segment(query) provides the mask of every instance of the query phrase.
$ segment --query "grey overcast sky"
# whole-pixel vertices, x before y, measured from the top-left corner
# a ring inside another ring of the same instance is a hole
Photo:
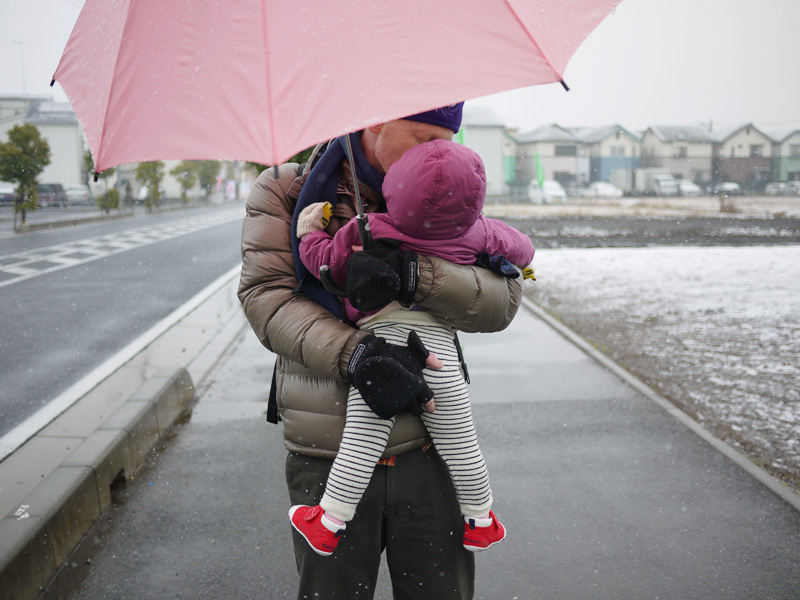
[[[571,60],[564,76],[572,91],[566,92],[557,84],[531,87],[473,100],[471,104],[492,106],[507,126],[527,131],[544,124],[557,123],[566,126],[601,126],[616,122],[634,131],[651,125],[712,124],[715,131],[749,122],[765,130],[800,128],[800,0],[625,0],[590,36]],[[61,102],[67,99],[58,85],[50,89],[49,82],[84,0],[0,0],[0,95],[25,93],[50,95]]]

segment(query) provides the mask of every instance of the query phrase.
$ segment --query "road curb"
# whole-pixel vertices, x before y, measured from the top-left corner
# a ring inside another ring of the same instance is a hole
[[[28,494],[15,512],[0,521],[0,599],[5,600],[35,599],[111,502],[111,484],[120,477],[130,478],[141,468],[147,455],[189,405],[194,396],[194,385],[186,368],[159,369],[149,378],[108,418]]]
[[[68,219],[50,222],[28,223],[18,225],[13,231],[16,233],[25,233],[33,231],[63,227],[107,221],[133,217],[133,213],[125,213],[121,214],[105,215],[92,217]]]
[[[613,361],[583,338],[528,298],[523,296],[522,304],[556,331],[641,394],[653,402],[670,415],[772,492],[800,513],[800,495],[787,485],[757,466],[747,457],[722,440],[714,436],[688,415],[637,377]]]

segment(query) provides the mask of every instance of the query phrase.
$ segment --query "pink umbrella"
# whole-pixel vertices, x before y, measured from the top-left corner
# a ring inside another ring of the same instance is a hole
[[[230,0],[222,2],[203,0],[86,0],[54,76],[69,97],[86,133],[98,171],[123,163],[168,159],[240,159],[275,165],[313,144],[376,124],[474,97],[535,84],[563,81],[564,68],[581,43],[621,0],[430,0],[426,2],[390,2],[386,0]]]

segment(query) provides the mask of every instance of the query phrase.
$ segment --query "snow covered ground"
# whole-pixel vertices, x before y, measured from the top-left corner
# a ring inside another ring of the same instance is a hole
[[[537,282],[528,282],[527,295],[603,351],[700,421],[707,429],[749,455],[756,462],[800,491],[800,246],[701,247],[683,246],[636,248],[541,249],[535,256]]]

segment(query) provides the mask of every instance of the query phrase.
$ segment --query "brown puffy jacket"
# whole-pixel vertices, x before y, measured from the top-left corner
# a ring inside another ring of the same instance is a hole
[[[312,456],[335,457],[343,430],[349,386],[345,377],[347,363],[358,341],[367,334],[345,323],[300,292],[296,292],[297,283],[290,241],[292,215],[300,190],[309,172],[297,164],[285,164],[277,170],[270,168],[261,173],[248,197],[242,235],[242,270],[238,294],[248,320],[262,344],[277,355],[276,387],[278,407],[283,423],[285,445],[289,450]],[[517,312],[522,292],[521,279],[507,280],[481,268],[455,265],[437,258],[420,256],[419,267],[420,273],[415,302],[456,329],[468,332],[494,332],[506,328]],[[384,456],[391,456],[422,446],[430,441],[422,422],[407,412],[397,416]],[[355,214],[352,197],[340,194],[328,232],[332,233]],[[360,185],[364,197],[374,200],[368,210],[377,209],[381,199],[376,192]]]

